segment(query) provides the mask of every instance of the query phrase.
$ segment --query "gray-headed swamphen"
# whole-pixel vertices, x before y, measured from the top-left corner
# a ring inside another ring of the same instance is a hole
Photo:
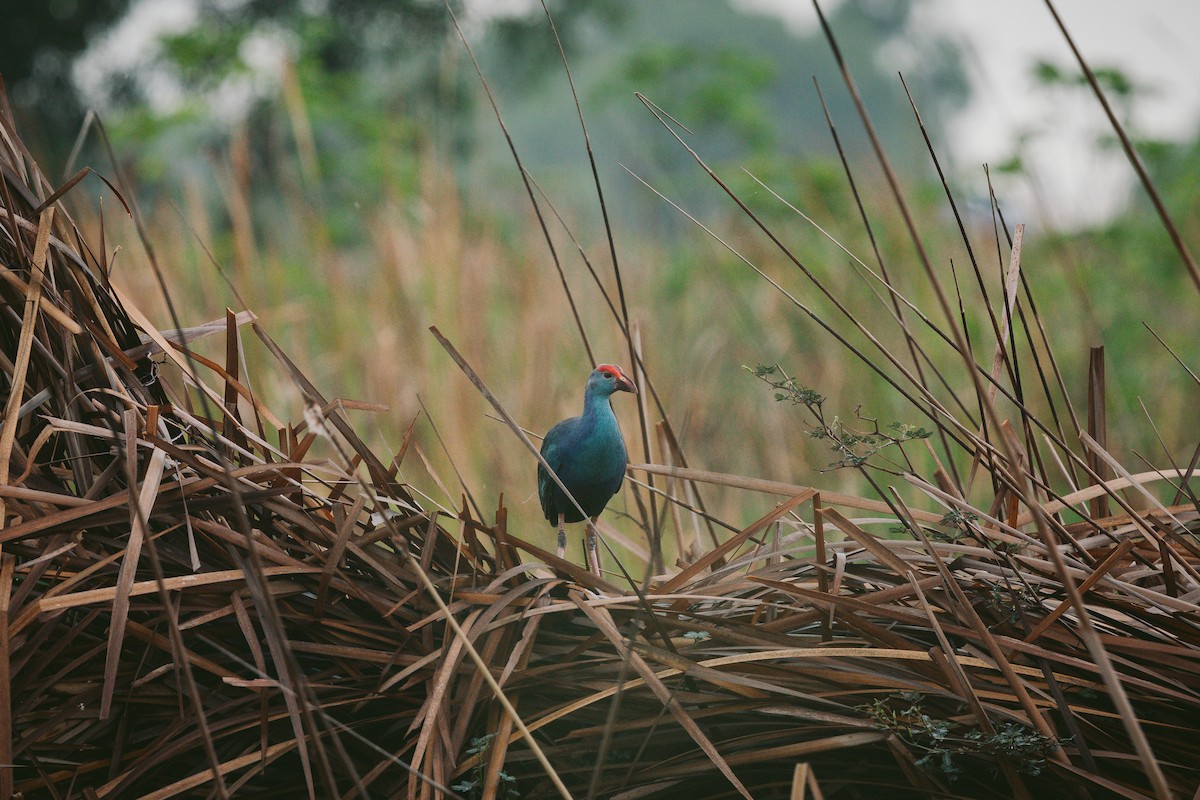
[[[578,504],[578,509],[539,462],[538,487],[540,503],[547,520],[557,527],[557,552],[559,559],[565,556],[566,535],[564,524],[589,519],[586,541],[586,555],[589,568],[599,577],[600,567],[595,524],[598,516],[621,486],[627,463],[626,448],[609,400],[615,391],[637,392],[636,387],[617,365],[601,364],[591,373],[586,384],[583,414],[558,422],[549,430],[542,443],[541,454]]]

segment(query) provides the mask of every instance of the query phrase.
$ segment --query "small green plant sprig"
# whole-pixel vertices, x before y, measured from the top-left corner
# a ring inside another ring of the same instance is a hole
[[[978,520],[978,515],[969,511],[965,512],[958,509],[952,509],[941,518],[940,524],[945,529],[930,529],[930,535],[932,539],[950,542],[957,542],[966,537],[973,537],[973,523]]]
[[[1030,613],[1039,609],[1041,604],[1036,594],[1025,584],[1003,586],[994,582],[990,587],[988,594],[984,599],[984,605],[1014,625],[1021,621],[1023,612]]]
[[[804,405],[817,421],[810,429],[809,434],[812,438],[827,441],[838,458],[825,469],[860,468],[869,467],[896,475],[915,471],[903,447],[904,443],[930,437],[933,433],[922,427],[894,422],[881,429],[878,419],[862,416],[860,406],[855,409],[855,419],[870,426],[862,429],[847,424],[840,416],[826,417],[823,409],[824,397],[811,388],[800,385],[793,377],[787,375],[779,364],[769,366],[763,365],[745,369],[774,389],[776,401]],[[888,456],[883,451],[895,448],[904,463],[889,459],[889,466],[879,462]]]
[[[481,797],[485,784],[486,754],[496,734],[492,733],[480,737],[472,738],[466,754],[479,756],[472,772],[470,780],[463,780],[451,786],[451,789],[465,797],[474,798]],[[499,783],[495,797],[499,800],[517,800],[520,796],[516,783],[516,778],[502,770],[499,774]]]
[[[939,719],[930,715],[923,706],[924,696],[918,692],[900,692],[876,699],[870,704],[859,707],[878,727],[894,734],[913,750],[923,754],[916,762],[919,766],[940,773],[952,782],[963,773],[961,756],[990,757],[1010,761],[1024,774],[1037,775],[1043,769],[1047,756],[1058,749],[1060,743],[1039,733],[1030,727],[1013,722],[1000,723],[991,733],[950,720]]]
[[[967,539],[1002,555],[1010,554],[1024,550],[1024,544],[995,540],[985,535],[976,524],[980,516],[972,512],[953,509],[944,515],[940,521],[940,528],[926,528],[927,535],[933,540],[954,543]]]

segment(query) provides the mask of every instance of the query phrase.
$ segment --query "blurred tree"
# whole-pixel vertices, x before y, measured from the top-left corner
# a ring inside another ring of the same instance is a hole
[[[450,20],[442,3],[431,0],[250,0],[236,1],[190,0],[183,24],[164,27],[135,53],[114,54],[101,45],[82,55],[86,78],[79,83],[89,104],[101,110],[113,129],[120,149],[133,151],[143,178],[155,179],[168,172],[204,175],[209,171],[208,154],[225,146],[233,132],[243,133],[248,157],[242,162],[254,179],[279,179],[281,164],[299,157],[302,175],[311,192],[324,177],[370,191],[398,177],[394,171],[413,150],[418,129],[439,131],[439,118],[460,113],[466,96],[456,81],[444,81],[443,60]],[[130,9],[130,16],[154,5],[143,0]],[[446,138],[433,137],[450,148],[456,145],[455,133]]]
[[[461,161],[471,145],[474,76],[459,66],[463,53],[442,0],[123,0],[106,19],[107,28],[91,27],[60,50],[60,92],[73,99],[77,88],[85,104],[102,112],[119,152],[135,172],[143,192],[152,193],[156,185],[178,185],[182,179],[218,191],[211,156],[229,149],[232,136],[244,186],[294,186],[298,174],[310,200],[320,200],[335,238],[359,235],[358,206],[367,199],[414,189],[420,154],[432,150],[451,163]],[[613,0],[581,3],[552,0],[549,4],[565,42],[573,42],[576,30],[588,25],[606,26],[621,16]],[[535,28],[545,38],[544,17],[539,4],[530,19],[506,18],[494,23],[505,32],[514,73],[533,75],[545,67],[526,60],[524,46]],[[276,191],[251,198],[260,204],[280,201]],[[47,139],[70,142],[70,136],[56,130]],[[43,57],[31,47],[23,59],[34,62]],[[462,17],[461,0],[452,0],[452,5]]]
[[[87,104],[101,111],[144,191],[186,180],[218,190],[211,154],[227,151],[233,135],[243,186],[299,188],[320,205],[335,238],[360,236],[358,205],[388,194],[410,194],[418,174],[418,154],[434,150],[446,163],[477,165],[465,180],[492,186],[513,167],[487,109],[473,107],[479,91],[440,0],[126,0],[125,14],[100,33],[93,28],[62,51],[65,65],[76,53],[74,74]],[[810,79],[817,74],[851,150],[865,143],[820,31],[791,31],[775,17],[744,11],[728,0],[711,0],[700,15],[691,0],[660,0],[646,4],[604,0],[551,0],[548,4],[574,73],[606,183],[645,198],[616,165],[628,162],[665,189],[688,190],[705,179],[631,94],[641,90],[694,131],[693,141],[711,162],[747,165],[782,191],[811,183],[806,168],[829,158],[832,148]],[[901,64],[934,137],[967,96],[967,85],[957,49],[920,23],[916,0],[840,4],[829,17],[897,165],[927,164],[894,68]],[[591,203],[588,170],[556,46],[539,3],[517,13],[467,25],[526,162],[563,203]],[[652,214],[640,202],[620,202],[629,216],[622,223],[640,225],[671,213],[651,199]],[[251,199],[260,205],[280,202],[289,192],[266,191]],[[512,206],[502,192],[477,193],[502,208]]]
[[[21,7],[6,9],[0,31],[0,75],[5,81],[18,122],[27,139],[50,149],[51,157],[63,155],[71,143],[71,136],[82,120],[83,111],[73,84],[71,70],[75,58],[93,37],[123,15],[130,0],[40,0],[15,4]]]
[[[714,166],[748,167],[782,192],[809,182],[808,168],[821,169],[834,150],[812,83],[816,75],[852,157],[866,147],[867,141],[820,29],[792,30],[773,15],[748,11],[729,0],[709,0],[700,14],[691,0],[657,0],[653,3],[622,4],[623,15],[609,26],[579,25],[574,41],[564,43],[605,181],[631,190],[620,207],[625,225],[677,224],[677,215],[634,183],[617,165],[626,164],[660,188],[688,198],[692,211],[707,197],[724,208],[727,204],[691,160],[632,95],[639,90],[690,129],[689,142]],[[967,101],[969,88],[959,48],[922,21],[919,1],[841,3],[828,18],[895,166],[920,178],[932,170],[896,72],[902,70],[935,142],[942,141],[946,123]],[[509,127],[540,181],[557,196],[585,202],[591,183],[569,91],[560,71],[558,51],[543,19],[531,14],[517,23],[487,29],[481,51],[485,70],[500,98]],[[499,171],[510,167],[504,142],[495,137],[484,143],[486,164]],[[537,80],[513,67],[514,27],[518,32],[523,63],[540,65]]]

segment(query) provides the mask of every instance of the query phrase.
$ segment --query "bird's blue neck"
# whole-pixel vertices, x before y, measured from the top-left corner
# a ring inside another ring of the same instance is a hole
[[[591,419],[603,419],[610,418],[615,419],[610,402],[610,395],[604,393],[600,391],[588,391],[585,395],[585,399],[583,417]]]

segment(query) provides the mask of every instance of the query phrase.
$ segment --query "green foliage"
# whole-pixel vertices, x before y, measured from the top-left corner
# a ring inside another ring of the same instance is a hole
[[[1064,69],[1046,60],[1039,60],[1034,63],[1032,70],[1035,80],[1043,86],[1074,86],[1081,87],[1089,85],[1084,73]],[[1115,67],[1096,67],[1091,71],[1106,95],[1123,99],[1132,98],[1140,89],[1123,70]]]
[[[729,47],[701,47],[688,44],[673,44],[633,54],[622,71],[610,79],[614,96],[630,86],[654,86],[658,96],[671,97],[671,115],[687,120],[689,126],[700,125],[715,131],[725,131],[742,142],[751,153],[768,153],[776,142],[776,129],[769,109],[765,104],[765,90],[777,79],[776,66],[765,56]]]
[[[278,219],[281,205],[298,199],[321,212],[329,243],[352,248],[366,237],[361,210],[385,197],[415,195],[420,159],[432,149],[452,156],[461,147],[471,107],[464,74],[448,75],[442,67],[447,48],[460,46],[449,34],[450,18],[442,4],[413,0],[327,0],[321,3],[287,0],[281,2],[201,3],[196,22],[181,32],[163,36],[130,74],[114,73],[98,84],[101,94],[93,98],[109,125],[118,154],[134,160],[146,192],[158,182],[199,188],[216,209],[229,186],[214,181],[213,167],[240,137],[247,156],[236,161],[236,179],[245,188],[257,221]],[[153,86],[173,86],[173,104],[151,103]]]
[[[632,96],[636,90],[660,106],[688,130],[679,133],[723,176],[740,179],[745,166],[790,198],[804,194],[809,165],[833,157],[835,150],[816,100],[812,77],[819,78],[834,117],[842,124],[856,116],[849,96],[832,88],[841,83],[820,30],[797,32],[769,13],[755,13],[730,0],[707,2],[701,15],[692,0],[656,0],[652,3],[624,3],[619,14],[598,14],[580,26],[566,50],[612,213],[621,229],[662,233],[662,225],[690,227],[624,173],[623,164],[697,213],[732,211],[691,159]],[[559,53],[535,14],[518,25],[506,21],[489,29],[478,48],[481,63],[504,112],[505,121],[529,168],[558,201],[591,209],[591,174],[574,125],[571,93],[560,73]],[[932,136],[939,136],[947,119],[966,99],[968,88],[959,51],[914,17],[912,1],[889,3],[886,12],[874,4],[845,3],[830,12],[830,23],[841,35],[862,97],[882,123],[879,128],[902,173],[926,172],[929,162],[920,158],[919,144],[898,120],[911,124],[911,113],[893,70],[864,55],[893,47],[918,48],[922,56],[904,70]],[[507,176],[512,168],[505,141],[479,142],[480,167]],[[859,126],[844,125],[842,140],[851,156],[869,146]],[[595,1],[574,4],[584,9]]]
[[[96,32],[119,20],[129,5],[129,0],[39,0],[39,2],[7,3],[3,5],[3,22],[0,26],[0,68],[18,126],[25,136],[37,135],[36,150],[65,157],[71,146],[73,135],[83,120],[85,110],[74,90],[72,73],[76,56],[95,40]]]
[[[250,69],[240,54],[241,45],[250,31],[243,23],[235,28],[199,26],[181,34],[165,36],[160,40],[163,58],[175,68],[178,76],[187,86],[211,90],[233,74],[245,74]]]
[[[468,798],[481,798],[486,781],[487,752],[496,734],[492,733],[472,739],[466,754],[478,757],[470,779],[460,781],[449,788]],[[517,800],[520,796],[515,777],[502,770],[498,776],[497,793],[493,796],[499,800]]]
[[[1135,83],[1126,73],[1116,67],[1094,67],[1092,72],[1105,95],[1112,103],[1127,132],[1137,138],[1137,118],[1134,112],[1136,102],[1151,91],[1150,87]],[[1093,91],[1085,75],[1075,67],[1063,67],[1043,59],[1034,62],[1029,69],[1033,80],[1047,92],[1063,97],[1078,97],[1091,104]],[[1013,154],[991,167],[999,174],[1025,174],[1028,165],[1026,156],[1029,149],[1058,126],[1059,122],[1049,117],[1041,122],[1019,132]],[[1100,150],[1117,150],[1120,146],[1119,141],[1107,126],[1088,144]]]
[[[1020,622],[1023,614],[1040,608],[1040,604],[1036,595],[1024,584],[1003,586],[992,583],[984,603],[987,607],[1014,625]]]
[[[953,509],[942,516],[939,528],[925,528],[927,535],[934,540],[953,543],[968,540],[977,545],[985,547],[998,553],[1010,553],[1017,552],[1024,548],[1024,544],[995,540],[985,535],[975,523],[980,519],[975,513]]]
[[[876,726],[894,734],[910,748],[923,754],[915,763],[952,781],[963,775],[964,760],[972,757],[1001,759],[1013,764],[1024,774],[1037,775],[1043,769],[1047,756],[1059,748],[1059,742],[1044,736],[1031,727],[1012,722],[1001,724],[989,733],[977,727],[933,716],[924,707],[925,696],[918,692],[900,692],[876,699],[870,704],[859,707]]]
[[[789,401],[795,404],[806,406],[811,411],[818,411],[826,398],[810,388],[802,386],[793,378],[785,374],[777,363],[771,366],[761,365],[757,366],[750,372],[776,390],[774,398],[778,402]]]
[[[809,436],[814,439],[825,441],[838,458],[829,464],[827,469],[860,468],[869,466],[889,472],[895,471],[895,467],[886,467],[873,459],[891,448],[897,449],[906,463],[908,458],[903,453],[903,444],[911,441],[929,438],[933,433],[925,428],[894,421],[881,430],[878,419],[861,416],[861,406],[855,409],[855,419],[869,425],[870,429],[860,429],[848,424],[839,416],[826,419],[822,409],[825,398],[811,388],[800,385],[777,364],[770,366],[760,365],[752,369],[745,367],[775,390],[775,400],[805,406],[817,421],[810,427]]]
[[[500,17],[492,22],[486,35],[498,52],[508,57],[503,70],[489,70],[489,79],[495,87],[513,87],[525,92],[557,77],[561,68],[561,56],[558,46],[549,32],[545,15],[540,3],[531,5],[530,13]],[[620,0],[546,0],[546,6],[552,17],[563,49],[573,61],[585,50],[608,32],[619,29],[628,22],[632,9]]]
[[[935,537],[945,541],[956,541],[966,535],[970,535],[972,531],[972,523],[978,520],[978,515],[970,511],[964,512],[958,509],[952,509],[943,516],[940,522],[942,526],[949,528],[950,532],[942,531],[935,531]]]

